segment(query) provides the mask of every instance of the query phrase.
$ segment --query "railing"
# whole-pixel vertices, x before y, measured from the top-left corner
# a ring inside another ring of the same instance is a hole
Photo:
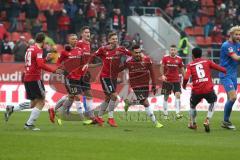
[[[177,25],[173,23],[173,20],[165,11],[158,7],[146,7],[142,6],[138,7],[132,6],[130,7],[131,13],[131,15],[136,15],[140,16],[138,15],[153,16],[159,16],[158,12],[160,11],[160,15],[169,23],[173,26],[179,31],[181,31],[181,28]],[[139,12],[142,14],[137,13]]]
[[[160,35],[156,30],[151,27],[153,26],[151,26],[141,17],[140,16],[140,21],[139,25],[142,26],[142,23],[149,28],[152,32],[152,36],[154,39],[156,35],[158,39],[164,46],[167,46],[167,41],[162,37]]]

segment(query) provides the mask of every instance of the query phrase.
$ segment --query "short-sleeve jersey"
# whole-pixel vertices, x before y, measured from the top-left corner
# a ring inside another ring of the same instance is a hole
[[[220,54],[220,66],[221,66],[227,69],[227,73],[226,76],[228,76],[229,76],[237,78],[237,69],[239,62],[236,61],[231,58],[230,56],[235,53],[240,56],[240,43],[235,43],[228,41],[227,41],[222,44]],[[223,73],[219,73],[219,76],[220,78],[225,76]]]
[[[180,80],[179,73],[180,75],[179,69],[183,67],[184,65],[181,57],[177,56],[171,57],[173,56],[167,55],[163,57],[161,61],[161,64],[164,65],[164,74],[167,78],[167,82],[180,82]]]

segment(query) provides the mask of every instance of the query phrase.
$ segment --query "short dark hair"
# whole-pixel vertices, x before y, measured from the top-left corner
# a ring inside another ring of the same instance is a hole
[[[173,44],[169,47],[172,48],[177,48],[177,46]]]
[[[108,35],[108,39],[109,39],[113,36],[117,36],[117,33],[115,32],[110,32]]]
[[[36,34],[35,39],[36,43],[43,43],[45,39],[45,34],[42,32],[40,32]]]
[[[132,46],[132,50],[137,49],[141,48],[140,47],[140,45],[136,44]]]
[[[192,54],[194,58],[201,58],[202,56],[202,49],[198,47],[196,47],[192,49]]]
[[[83,26],[80,30],[81,35],[83,31],[87,29],[91,30],[90,29],[90,27],[88,26]]]

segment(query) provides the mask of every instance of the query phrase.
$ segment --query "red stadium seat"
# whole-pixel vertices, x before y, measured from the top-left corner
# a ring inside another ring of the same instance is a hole
[[[10,54],[3,54],[2,57],[2,62],[3,62],[7,63],[14,62],[14,55]]]
[[[201,24],[204,25],[208,23],[209,19],[207,16],[202,16],[201,19]]]
[[[205,39],[205,43],[207,46],[211,46],[212,44],[212,38],[210,37],[206,37]]]
[[[186,29],[184,30],[186,34],[190,36],[194,35],[193,31],[194,33],[193,28],[189,27],[186,27],[188,28],[184,28]]]
[[[30,33],[26,32],[22,33],[23,36],[25,36],[27,42],[28,41],[32,38],[32,35]]]
[[[197,36],[195,39],[197,45],[201,46],[205,46],[205,41],[204,37],[200,36]]]
[[[208,15],[210,16],[214,16],[215,14],[215,8],[213,7],[208,7]]]
[[[17,32],[13,32],[11,35],[11,39],[13,42],[17,42],[19,40],[20,36],[21,35]]]
[[[193,35],[198,36],[203,36],[204,34],[203,27],[197,26],[193,28]]]

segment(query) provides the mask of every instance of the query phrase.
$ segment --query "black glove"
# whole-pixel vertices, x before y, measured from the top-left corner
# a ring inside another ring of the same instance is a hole
[[[155,85],[152,86],[152,91],[154,95],[156,94],[157,90]]]

